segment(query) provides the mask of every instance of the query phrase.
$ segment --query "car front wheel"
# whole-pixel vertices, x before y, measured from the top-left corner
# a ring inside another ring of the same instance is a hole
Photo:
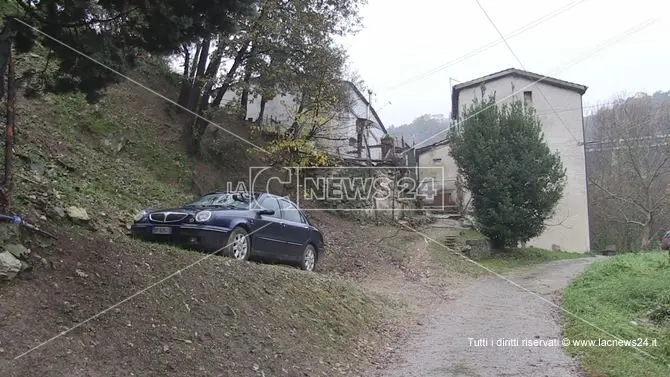
[[[308,244],[305,249],[302,256],[302,260],[300,266],[301,269],[307,271],[313,271],[315,267],[317,259],[317,253],[313,245]]]
[[[230,234],[228,239],[228,243],[225,248],[225,255],[233,258],[239,260],[248,260],[250,252],[251,247],[250,242],[247,231],[240,227],[236,227]]]

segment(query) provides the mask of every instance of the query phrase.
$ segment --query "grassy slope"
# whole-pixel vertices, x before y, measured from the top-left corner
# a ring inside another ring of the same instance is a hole
[[[622,339],[657,339],[657,347],[641,346],[641,350],[657,357],[657,362],[641,354],[631,347],[574,347],[567,349],[572,353],[579,356],[590,376],[625,377],[629,376],[652,377],[668,376],[670,372],[670,271],[666,253],[624,254],[593,265],[567,289],[564,301],[565,308],[572,313]],[[566,334],[571,339],[605,339],[611,337],[579,320],[569,317]],[[655,314],[666,319],[664,323],[653,323],[650,319]]]
[[[109,95],[98,105],[87,105],[81,95],[48,96],[42,99],[31,101],[21,100],[19,104],[19,130],[17,144],[22,157],[23,176],[43,184],[36,187],[32,181],[20,179],[17,184],[18,204],[32,204],[31,191],[56,191],[64,204],[82,206],[90,210],[94,208],[103,212],[131,216],[141,208],[181,203],[193,194],[195,183],[212,176],[211,171],[200,171],[210,163],[222,161],[197,161],[186,157],[180,142],[181,124],[191,119],[176,114],[175,106],[129,82],[109,88]],[[134,74],[139,81],[170,98],[178,91],[175,82],[160,64],[152,63]],[[104,146],[104,140],[122,140],[123,148],[117,155]],[[245,171],[232,173],[222,168],[215,175],[233,180],[242,176]],[[224,181],[210,182],[205,181],[204,191],[216,188]],[[231,141],[222,149],[241,150],[235,141]]]
[[[201,160],[188,159],[180,143],[181,123],[192,120],[179,114],[162,99],[128,82],[110,88],[108,96],[98,106],[87,105],[79,95],[53,96],[32,100],[20,98],[18,108],[16,205],[19,211],[49,228],[60,237],[56,243],[32,242],[34,271],[13,282],[0,286],[0,349],[0,364],[14,356],[200,258],[199,254],[177,252],[173,249],[129,241],[124,234],[134,212],[142,208],[179,204],[197,192],[218,188],[227,180],[236,182],[246,177],[248,165],[261,165],[258,157],[247,153],[247,147],[222,133],[218,137],[210,133],[205,141],[213,147]],[[10,375],[51,375],[63,372],[68,375],[151,375],[231,375],[242,376],[271,375],[322,375],[342,371],[349,376],[370,351],[385,349],[376,342],[387,304],[335,277],[340,274],[365,274],[369,265],[382,262],[385,257],[371,238],[354,248],[355,243],[366,237],[358,226],[321,213],[324,232],[335,235],[331,258],[325,264],[327,275],[310,276],[282,267],[232,263],[219,257],[211,259],[147,291],[5,368]],[[153,63],[134,73],[134,78],[172,99],[177,91],[174,80],[161,64]],[[84,207],[93,218],[95,233],[71,225],[54,215],[54,207],[65,208],[72,205]],[[107,149],[101,141],[118,139],[121,135],[127,140],[118,154]],[[244,128],[227,123],[226,127],[246,137]],[[77,269],[84,271],[87,277],[78,276]]]
[[[575,253],[569,252],[553,251],[535,248],[519,248],[506,253],[499,254],[495,254],[490,258],[484,259],[481,263],[492,270],[500,273],[512,270],[521,267],[558,260],[582,258],[592,256],[589,254]]]

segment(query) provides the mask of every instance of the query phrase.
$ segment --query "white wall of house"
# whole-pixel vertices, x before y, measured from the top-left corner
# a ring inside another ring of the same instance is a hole
[[[356,138],[356,117],[374,120],[372,113],[367,111],[367,106],[351,88],[351,108],[334,115],[328,126],[331,131],[327,139],[319,139],[318,142],[321,147],[331,153],[339,153],[344,156],[355,157],[355,155],[347,154],[346,151],[355,149],[355,145],[350,147],[349,138]],[[294,120],[294,115],[297,111],[299,106],[299,96],[290,94],[277,96],[266,103],[262,124],[271,126],[270,119],[280,123],[280,127],[287,128],[291,126]],[[246,119],[258,120],[260,112],[260,97],[249,96]],[[385,134],[381,127],[375,121],[367,140],[368,145],[377,145],[381,143],[381,139]],[[238,105],[240,101],[240,94],[230,89],[223,97],[222,106],[229,104]],[[380,148],[372,148],[370,158],[375,159],[382,159]],[[361,157],[366,159],[367,155],[363,150]]]
[[[295,95],[288,94],[277,96],[266,103],[264,113],[264,123],[270,124],[270,119],[280,122],[283,127],[288,128],[293,122],[293,115],[298,105],[298,99]],[[249,97],[246,118],[256,121],[260,114],[260,104],[261,100],[260,96],[256,97],[250,95]],[[231,103],[237,106],[240,102],[240,94],[230,89],[224,96],[222,102],[222,106],[226,106],[227,104]]]
[[[321,139],[320,144],[326,148],[332,153],[339,154],[346,157],[357,158],[356,154],[347,153],[347,151],[356,151],[356,144],[350,145],[350,138],[356,139],[356,121],[359,116],[365,118],[366,114],[359,112],[356,107],[365,106],[359,101],[355,101],[352,111],[342,113],[336,116],[328,125],[328,129],[332,131],[329,135],[323,135],[332,139]],[[364,135],[369,146],[373,146],[381,144],[381,139],[384,135],[384,131],[375,124],[370,130],[369,134]],[[374,160],[382,159],[381,148],[370,148],[370,158]],[[367,158],[367,153],[363,149],[361,153],[361,158]],[[365,140],[362,145],[365,149]]]
[[[362,118],[372,120],[373,124],[370,129],[370,135],[365,135],[367,140],[368,145],[377,145],[381,144],[381,139],[385,133],[375,119],[372,112],[372,105],[369,110],[367,105],[351,88],[350,92],[351,100],[351,107],[349,115],[349,120],[345,123],[349,126],[345,131],[347,135],[353,135],[355,139],[356,131],[355,125],[356,119],[354,118]],[[382,160],[381,148],[371,149],[371,159]],[[368,157],[364,155],[363,157]]]
[[[456,164],[449,154],[450,150],[449,145],[440,145],[422,151],[418,157],[418,165],[417,176],[421,190],[431,190],[435,193],[440,190],[444,190],[443,195],[449,195],[450,199],[444,198],[445,201],[455,201],[457,197],[456,188],[456,181],[458,174],[458,169]],[[426,198],[429,202],[434,199]]]
[[[567,182],[562,200],[558,203],[555,216],[547,222],[548,226],[543,234],[529,242],[527,246],[534,246],[551,250],[553,245],[558,245],[563,251],[584,252],[590,250],[590,242],[585,164],[585,155],[583,133],[582,96],[577,92],[542,83],[536,83],[524,78],[506,76],[490,82],[486,84],[486,95],[495,92],[498,101],[518,91],[527,91],[531,93],[533,105],[542,122],[545,139],[551,149],[559,152],[566,170]],[[474,98],[482,99],[481,87],[463,88],[459,93],[459,113],[461,113],[464,104],[471,104]],[[524,100],[524,93],[519,93],[506,101]],[[524,89],[527,85],[533,85]]]
[[[453,158],[449,155],[450,151],[449,145],[441,145],[425,151],[419,155],[418,162],[418,177],[419,181],[426,179],[433,179],[436,185],[436,189],[454,190],[455,192],[456,187],[455,183],[458,175],[458,168]]]

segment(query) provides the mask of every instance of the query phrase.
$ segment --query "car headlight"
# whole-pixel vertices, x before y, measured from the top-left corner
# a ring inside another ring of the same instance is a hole
[[[134,220],[135,221],[137,222],[140,221],[146,216],[147,212],[144,210],[141,211],[135,215]]]
[[[195,216],[195,221],[198,222],[204,222],[208,221],[211,217],[211,215],[212,215],[210,211],[200,211],[202,212],[198,212]]]

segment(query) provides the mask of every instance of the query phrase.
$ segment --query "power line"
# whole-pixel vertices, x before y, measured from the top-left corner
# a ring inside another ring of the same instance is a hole
[[[557,74],[591,57],[597,53],[609,47],[617,44],[627,37],[646,28],[660,20],[659,18],[652,18],[646,20],[603,42],[593,48],[583,55],[576,58],[560,66],[554,70],[552,74]],[[549,76],[542,76],[540,79],[536,80],[520,89],[501,99],[496,100],[495,103],[491,104],[460,121],[464,122],[497,105],[508,99],[513,97],[534,85],[542,81],[546,80]],[[424,141],[446,133],[449,129],[445,129],[434,134],[420,142],[419,144]],[[401,153],[401,155],[407,153],[407,151]]]
[[[386,88],[382,91],[390,91],[405,85],[422,79],[468,59],[502,43],[502,40],[496,40],[471,51],[460,57],[452,60],[423,73],[412,77],[404,81]],[[507,35],[506,38],[510,39],[523,33],[563,13],[588,0],[578,0],[567,4],[531,22]]]
[[[508,49],[522,68],[527,71],[527,70],[519,57],[515,52],[505,37],[495,23],[483,6],[479,0],[474,0],[503,41]],[[578,144],[582,143],[575,136],[568,126],[565,123],[561,116],[557,112],[549,99],[545,94],[540,85],[536,86],[537,90],[538,90],[553,112],[553,113],[559,120],[568,133],[574,140]]]
[[[618,99],[617,101],[604,102],[604,103],[593,105],[589,105],[580,107],[568,108],[556,108],[555,111],[537,112],[535,113],[538,115],[543,115],[556,112],[565,112],[579,110],[597,108],[601,108],[619,103]]]
[[[571,108],[557,108],[556,111],[559,112],[564,112],[585,109],[593,109],[597,108],[598,109],[610,106],[611,105],[623,104],[625,100],[626,99],[618,99],[616,100],[610,101],[597,104]],[[547,114],[550,112],[537,112],[535,113],[539,115]]]

